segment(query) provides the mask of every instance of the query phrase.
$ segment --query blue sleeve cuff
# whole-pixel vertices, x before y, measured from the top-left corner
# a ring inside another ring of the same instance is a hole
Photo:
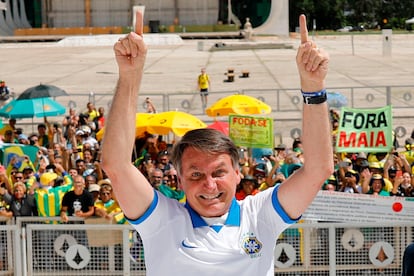
[[[155,189],[154,190],[154,197],[152,203],[142,216],[137,219],[133,220],[125,216],[129,223],[136,225],[141,223],[152,214],[158,203],[158,195]]]
[[[292,224],[296,223],[301,217],[294,219],[290,218],[289,215],[288,215],[280,204],[277,194],[280,187],[280,183],[279,185],[276,185],[273,191],[272,196],[272,203],[275,210],[278,213],[285,223]]]

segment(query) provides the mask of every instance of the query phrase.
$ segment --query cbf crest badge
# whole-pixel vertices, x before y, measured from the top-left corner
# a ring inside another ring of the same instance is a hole
[[[253,233],[250,233],[246,235],[242,241],[242,247],[245,252],[252,258],[255,258],[260,256],[260,252],[262,248],[263,245],[262,244]]]

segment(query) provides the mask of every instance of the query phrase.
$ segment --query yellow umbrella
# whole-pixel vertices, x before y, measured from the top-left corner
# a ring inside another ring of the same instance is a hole
[[[206,109],[206,114],[211,117],[221,116],[225,116],[233,113],[236,114],[242,115],[265,114],[269,114],[271,111],[271,107],[265,103],[253,97],[245,95],[239,94],[229,96],[225,97],[219,100]]]
[[[149,119],[155,116],[157,114],[145,113],[136,113],[135,130],[135,137],[141,136],[143,134],[147,131],[147,127]],[[99,142],[102,139],[105,131],[105,128],[103,128],[97,132],[96,134],[96,138]]]
[[[167,135],[172,131],[175,135],[179,136],[183,136],[187,131],[206,127],[206,124],[196,117],[188,113],[183,112],[179,111],[168,111],[166,112],[158,113],[148,120],[147,131],[152,134],[156,134]]]

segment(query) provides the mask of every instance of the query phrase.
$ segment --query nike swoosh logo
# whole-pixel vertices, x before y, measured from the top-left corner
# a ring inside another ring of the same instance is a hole
[[[186,242],[184,239],[182,242],[182,246],[186,248],[190,248],[191,249],[196,248],[198,247],[186,244]]]

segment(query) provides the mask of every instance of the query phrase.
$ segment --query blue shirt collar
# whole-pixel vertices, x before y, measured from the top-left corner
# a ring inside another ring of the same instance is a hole
[[[229,209],[228,216],[225,222],[225,225],[234,226],[240,226],[240,207],[235,198],[233,198],[232,202]],[[191,218],[192,222],[193,228],[203,227],[204,226],[208,226],[208,225],[200,215],[194,210],[191,207],[188,203],[184,203],[186,204],[184,205],[187,209]]]

